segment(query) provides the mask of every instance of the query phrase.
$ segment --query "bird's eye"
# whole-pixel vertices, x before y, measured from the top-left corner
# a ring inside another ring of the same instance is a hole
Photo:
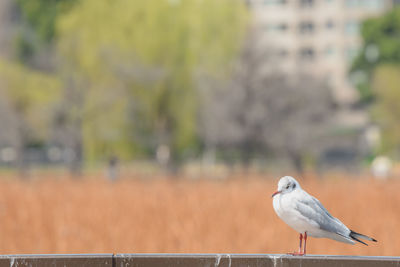
[[[289,183],[286,187],[286,189],[289,189],[290,185]]]
[[[296,184],[294,183],[292,187],[294,190],[296,188]]]

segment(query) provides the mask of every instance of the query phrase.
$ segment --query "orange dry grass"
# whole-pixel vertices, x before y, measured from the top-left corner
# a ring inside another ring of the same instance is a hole
[[[155,180],[122,180],[114,184],[98,179],[87,179],[80,181],[64,179],[54,180],[47,179],[28,182],[13,180],[0,180],[0,254],[29,253],[149,253],[161,252],[182,253],[282,253],[295,250],[298,244],[298,234],[283,223],[274,213],[270,196],[276,188],[276,180],[248,179],[237,179],[223,182],[219,181]],[[309,238],[308,252],[314,254],[396,255],[400,255],[400,196],[398,192],[400,181],[379,182],[366,179],[329,179],[323,181],[311,180],[301,181],[303,188],[320,199],[325,206],[353,230],[375,237],[379,242],[368,247],[361,245],[354,246],[324,239]]]

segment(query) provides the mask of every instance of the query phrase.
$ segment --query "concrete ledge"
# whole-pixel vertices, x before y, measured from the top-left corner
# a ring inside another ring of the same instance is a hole
[[[18,267],[23,266],[42,267],[63,267],[82,266],[89,267],[93,266],[102,267],[170,267],[174,266],[181,267],[246,267],[275,267],[308,266],[312,267],[319,266],[335,267],[356,266],[370,267],[375,266],[400,266],[400,257],[359,256],[339,256],[317,255],[297,256],[269,254],[114,254],[47,254],[43,255],[4,255],[0,256],[0,267]]]
[[[33,255],[0,255],[0,267],[21,267],[25,266],[30,267],[61,267],[84,266],[88,267],[95,266],[101,266],[114,267],[113,260],[114,254],[51,254]]]
[[[268,254],[117,254],[115,257],[116,266],[125,267],[131,266],[140,267],[146,267],[177,266],[181,267],[186,266],[201,267],[199,266],[230,267],[240,266],[257,267],[280,267],[303,266],[311,266],[309,267],[320,266],[332,267],[341,266],[361,266],[365,267],[374,266],[400,266],[400,257],[386,257],[364,256],[338,256],[316,255],[299,256]]]

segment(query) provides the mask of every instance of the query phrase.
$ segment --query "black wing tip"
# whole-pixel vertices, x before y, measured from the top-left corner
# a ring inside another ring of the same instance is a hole
[[[350,229],[351,233],[350,232],[350,237],[355,240],[367,246],[369,245],[355,237],[355,235],[361,236],[362,238],[365,237],[365,239],[375,242],[379,242],[376,239],[372,238],[356,232]]]
[[[368,246],[368,244],[351,235],[349,236],[354,240],[367,246]]]

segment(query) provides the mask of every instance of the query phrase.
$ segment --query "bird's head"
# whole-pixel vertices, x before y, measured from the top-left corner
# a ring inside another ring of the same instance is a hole
[[[285,176],[281,178],[280,179],[278,183],[278,190],[272,194],[272,198],[273,197],[279,194],[285,194],[293,191],[299,188],[300,188],[300,186],[299,184],[293,177],[289,176]]]

